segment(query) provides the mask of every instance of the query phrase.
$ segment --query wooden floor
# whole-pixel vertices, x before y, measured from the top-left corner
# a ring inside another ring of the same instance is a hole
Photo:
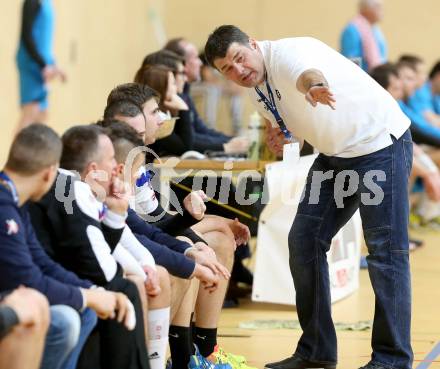
[[[414,236],[425,240],[425,245],[411,254],[411,261],[413,296],[412,343],[415,356],[414,369],[440,368],[440,355],[432,361],[425,361],[426,357],[440,341],[440,232],[413,233]],[[219,343],[228,351],[246,356],[250,365],[263,369],[265,363],[284,358],[291,355],[295,347],[300,334],[299,330],[246,330],[237,328],[240,322],[259,319],[297,319],[296,311],[291,307],[243,301],[238,309],[226,309],[222,313],[219,329]],[[374,299],[367,272],[362,269],[360,279],[360,289],[348,298],[333,305],[333,316],[335,322],[352,322],[373,319]],[[340,332],[338,334],[338,341],[339,369],[355,369],[368,362],[371,353],[370,340],[371,331],[363,332]]]

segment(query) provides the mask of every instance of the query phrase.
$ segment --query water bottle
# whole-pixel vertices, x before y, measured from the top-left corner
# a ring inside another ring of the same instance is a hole
[[[258,112],[254,112],[250,117],[250,121],[248,127],[248,134],[250,145],[248,151],[248,159],[254,161],[258,161],[260,158],[261,144],[262,138],[263,128],[261,120],[261,117]]]

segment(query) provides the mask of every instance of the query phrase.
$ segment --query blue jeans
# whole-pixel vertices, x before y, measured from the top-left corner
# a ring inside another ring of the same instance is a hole
[[[297,355],[307,360],[328,363],[337,363],[337,338],[331,315],[331,302],[328,265],[326,255],[332,239],[339,230],[352,216],[356,210],[360,210],[364,235],[369,254],[367,258],[369,275],[376,298],[372,338],[372,362],[388,368],[407,369],[411,368],[413,357],[410,341],[411,295],[408,241],[408,179],[412,164],[412,140],[409,131],[397,140],[392,136],[393,145],[368,155],[352,158],[329,157],[321,154],[317,157],[309,172],[301,203],[289,234],[290,267],[295,287],[297,312],[303,332],[296,350]]]
[[[73,350],[67,358],[62,366],[63,369],[75,369],[80,355],[83,347],[87,340],[87,339],[97,323],[97,318],[96,313],[92,310],[87,308],[80,314],[81,324],[79,337],[76,345]]]
[[[41,369],[75,369],[81,351],[89,335],[97,323],[97,318],[95,313],[91,309],[86,309],[80,314],[72,308],[62,305],[56,305],[50,307],[50,316],[51,320],[46,339]]]
[[[50,306],[50,323],[46,338],[42,361],[40,369],[59,369],[64,368],[63,364],[67,358],[72,352],[77,344],[80,333],[80,319],[78,314],[73,308],[63,305]]]

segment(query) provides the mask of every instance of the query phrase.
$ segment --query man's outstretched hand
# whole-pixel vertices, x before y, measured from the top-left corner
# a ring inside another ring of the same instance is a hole
[[[333,94],[327,86],[312,86],[308,91],[305,96],[306,100],[314,107],[319,103],[330,106],[335,111],[335,103],[336,101]]]

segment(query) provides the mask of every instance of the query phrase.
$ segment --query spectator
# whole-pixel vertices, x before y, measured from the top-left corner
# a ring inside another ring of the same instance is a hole
[[[431,159],[418,145],[414,144],[414,148],[413,165],[410,180],[412,189],[417,178],[421,178],[427,196],[423,195],[416,208],[416,213],[421,218],[418,223],[427,223],[440,215],[440,173],[438,168]],[[375,68],[370,72],[371,76],[397,100],[401,100],[404,95],[402,82],[399,77],[397,69],[393,64],[385,64]],[[414,249],[422,242],[417,240],[410,240],[410,249]]]
[[[54,13],[52,0],[24,0],[23,7],[20,41],[16,59],[19,73],[20,85],[20,101],[22,110],[22,114],[17,128],[17,132],[28,125],[36,122],[47,123],[48,96],[47,83],[58,77],[64,82],[67,79],[65,73],[56,65],[52,50],[54,29]]]
[[[429,74],[429,80],[426,71],[426,66],[423,60],[417,56],[407,55],[402,55],[399,60],[411,64],[416,72],[418,81],[417,85],[417,89],[413,95],[409,98],[408,103],[410,108],[425,118],[426,121],[437,127],[440,127],[439,103],[440,85],[440,63],[434,66]]]
[[[359,13],[344,29],[341,36],[341,53],[348,58],[359,63],[363,70],[368,71],[381,64],[387,62],[387,47],[385,39],[378,25],[383,16],[383,7],[382,0],[359,0]]]
[[[411,132],[415,143],[422,144],[426,144],[437,147],[440,147],[440,128],[433,125],[425,119],[421,112],[412,109],[409,103],[410,98],[414,95],[418,85],[417,73],[414,64],[403,61],[397,64],[396,67],[403,86],[403,98],[399,102],[401,108],[411,121]]]
[[[434,111],[436,114],[440,115],[440,61],[438,61],[431,70],[429,77],[431,83],[432,103]]]

